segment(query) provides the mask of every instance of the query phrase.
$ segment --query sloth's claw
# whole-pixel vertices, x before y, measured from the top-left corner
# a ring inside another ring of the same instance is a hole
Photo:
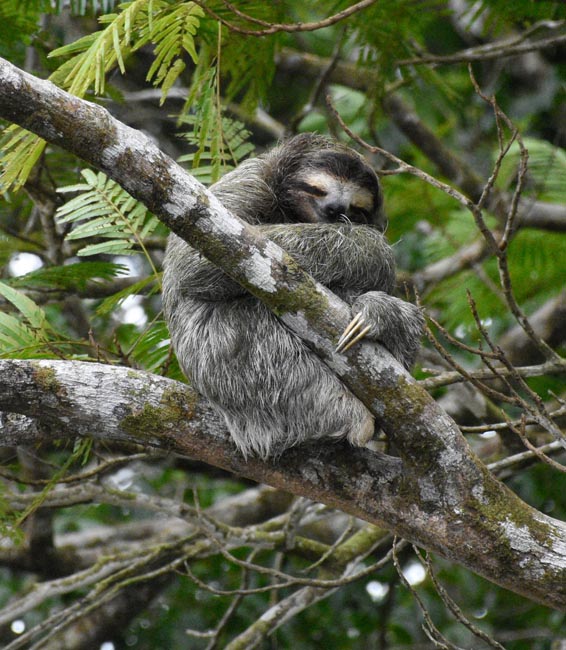
[[[363,321],[361,312],[359,312],[350,322],[345,329],[340,338],[337,344],[336,348],[336,352],[340,352],[345,343],[349,340],[353,334],[355,328],[359,321]]]
[[[370,326],[364,326],[364,322],[361,312],[354,317],[345,329],[338,342],[336,348],[336,352],[345,352],[367,334],[371,328]]]

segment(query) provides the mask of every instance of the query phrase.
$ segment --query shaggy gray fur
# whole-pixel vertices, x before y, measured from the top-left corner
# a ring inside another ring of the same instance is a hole
[[[277,319],[270,310],[178,237],[171,234],[164,263],[163,294],[164,309],[179,363],[195,389],[208,398],[225,420],[232,437],[243,454],[273,458],[292,445],[308,440],[326,437],[347,437],[354,444],[363,445],[371,438],[374,428],[373,416],[320,359]],[[378,228],[382,227],[381,196],[375,175],[356,153],[321,136],[303,135],[287,141],[264,156],[243,163],[210,188],[232,212],[255,224],[281,224],[258,226],[269,237],[290,253],[311,275],[351,304],[353,314],[361,310],[372,329],[367,336],[382,342],[408,369],[413,364],[424,325],[418,308],[389,295],[394,287],[395,273],[391,248]],[[351,223],[347,213],[344,223],[288,223],[290,213],[294,221],[300,220],[300,205],[292,205],[293,196],[284,183],[292,184],[294,175],[305,165],[329,166],[328,157],[334,155],[344,158],[332,174],[354,174],[356,182],[371,186],[375,196],[374,211],[366,224]]]

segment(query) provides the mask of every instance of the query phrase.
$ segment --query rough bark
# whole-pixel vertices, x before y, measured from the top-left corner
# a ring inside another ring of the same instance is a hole
[[[1,361],[0,409],[37,419],[40,429],[54,437],[87,435],[169,448],[277,487],[321,501],[388,528],[414,542],[454,560],[497,583],[547,605],[566,609],[566,526],[530,508],[493,478],[468,447],[455,424],[387,353],[377,345],[364,343],[345,355],[333,353],[334,343],[350,316],[347,306],[303,272],[284,251],[232,215],[209,193],[140,133],[114,120],[103,108],[73,97],[45,81],[38,80],[0,59],[0,117],[13,121],[73,153],[108,174],[155,213],[166,224],[273,309],[289,327],[299,335],[374,412],[399,451],[400,459],[338,445],[292,450],[275,463],[241,460],[206,404],[186,387],[169,380],[124,368],[56,361]],[[27,427],[27,442],[34,433],[34,427]]]
[[[0,409],[22,414],[41,422],[42,431],[28,428],[25,440],[28,445],[41,439],[91,436],[108,441],[133,442],[191,456],[241,475],[327,504],[381,526],[457,562],[499,584],[545,604],[566,610],[566,525],[536,512],[493,478],[462,444],[444,449],[439,442],[431,452],[431,443],[421,438],[423,458],[428,458],[428,467],[417,467],[411,462],[342,444],[302,447],[287,452],[277,462],[246,461],[234,451],[229,436],[204,399],[183,384],[140,371],[97,364],[59,361],[0,360]],[[439,429],[450,428],[450,419],[443,415],[437,422]],[[0,445],[13,442],[13,431],[6,442],[0,428]]]

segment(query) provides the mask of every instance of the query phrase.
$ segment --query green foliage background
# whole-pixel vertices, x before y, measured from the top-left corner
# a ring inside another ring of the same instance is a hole
[[[74,1],[65,9],[62,2],[5,0],[0,4],[0,55],[41,75],[75,94],[109,106],[139,127],[151,129],[161,143],[203,182],[211,183],[246,157],[274,142],[274,132],[263,129],[255,117],[261,108],[282,126],[339,134],[311,75],[288,72],[277,63],[287,50],[356,63],[358,74],[372,74],[369,85],[329,83],[327,90],[347,125],[368,142],[379,144],[429,173],[439,175],[432,162],[403,138],[379,106],[393,86],[435,134],[486,179],[491,172],[498,152],[496,124],[490,109],[475,93],[465,64],[450,66],[399,65],[426,51],[441,55],[468,47],[452,23],[449,4],[423,0],[383,0],[333,26],[302,32],[282,30],[259,37],[233,30],[258,30],[265,23],[309,23],[349,7],[352,2],[278,1],[241,0],[236,7],[259,21],[253,24],[236,15],[220,0],[205,3],[212,15],[196,3],[176,0]],[[2,201],[0,205],[0,259],[4,267],[0,289],[0,357],[88,359],[130,365],[182,379],[170,349],[159,303],[160,264],[166,233],[161,223],[113,182],[19,128],[5,125],[0,151]],[[366,590],[367,580],[347,586],[278,630],[274,648],[410,648],[426,642],[417,605],[390,568],[376,578],[390,588],[384,600],[374,603]],[[546,53],[548,78],[520,83],[505,66],[496,76],[487,63],[476,66],[476,74],[495,85],[500,105],[522,132],[530,157],[526,197],[561,204],[566,203],[566,130],[560,124],[566,93],[566,56],[564,49]],[[390,231],[402,272],[413,273],[452,254],[478,234],[472,219],[449,196],[413,177],[396,175],[383,177]],[[508,650],[550,650],[553,640],[564,637],[564,616],[507,593],[445,561],[438,561],[439,577],[477,625],[503,640]],[[142,649],[187,647],[186,628],[205,630],[217,624],[229,602],[180,577],[115,640],[118,646]],[[514,323],[500,294],[495,260],[481,262],[482,275],[468,269],[440,282],[422,296],[427,309],[465,343],[477,344],[478,334],[465,291],[472,294],[491,333],[497,337]],[[564,233],[523,229],[511,243],[509,262],[516,298],[528,314],[564,289]],[[564,20],[566,3],[488,0],[470,4],[467,19],[485,17],[478,40],[506,37],[539,21]],[[512,478],[513,486],[526,500],[556,517],[565,517],[563,475],[549,483],[545,469],[537,466]],[[137,519],[141,514],[111,507],[83,506],[58,514],[59,531]],[[457,645],[472,648],[485,647],[449,615],[428,580],[418,587],[439,629]],[[242,572],[220,557],[198,561],[192,569],[198,578],[237,590]],[[164,495],[191,494],[186,476],[166,464],[142,488]],[[53,258],[38,214],[37,187],[50,190],[44,200],[55,202],[59,257]],[[247,626],[267,608],[268,596],[250,596],[227,626],[222,643]],[[154,111],[145,122],[128,111],[133,92],[155,88],[159,122]],[[211,503],[242,488],[234,480],[198,477],[199,489]],[[520,153],[514,144],[504,161],[497,180],[498,188],[514,190]],[[24,587],[25,579],[7,567],[0,570],[0,606]],[[8,264],[21,252],[38,256],[41,267],[15,278]],[[134,298],[145,314],[139,325],[126,322],[124,305]],[[539,378],[533,385],[542,397],[557,385],[554,379]],[[79,298],[88,322],[76,321],[68,301]],[[55,598],[31,616],[28,625],[61,602]],[[302,570],[307,563],[289,554],[286,569]],[[134,279],[107,293],[103,291],[133,271]],[[206,640],[191,639],[189,647],[206,648]],[[275,553],[264,551],[266,563],[275,562]],[[252,587],[268,584],[256,575]]]

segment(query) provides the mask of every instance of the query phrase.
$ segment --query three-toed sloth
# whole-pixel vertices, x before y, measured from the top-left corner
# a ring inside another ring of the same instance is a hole
[[[374,433],[374,417],[321,360],[262,303],[173,233],[169,239],[164,265],[163,288],[164,309],[176,355],[192,386],[209,400],[224,419],[237,446],[246,456],[275,457],[288,448],[309,439],[346,437],[354,445],[365,445]],[[230,211],[246,221],[258,225],[265,234],[292,255],[307,272],[350,304],[353,314],[361,314],[358,325],[364,335],[383,344],[408,370],[414,362],[425,322],[418,307],[390,295],[394,288],[395,270],[392,250],[385,238],[381,189],[375,172],[356,151],[323,136],[303,134],[287,140],[264,155],[246,161],[209,188]]]

